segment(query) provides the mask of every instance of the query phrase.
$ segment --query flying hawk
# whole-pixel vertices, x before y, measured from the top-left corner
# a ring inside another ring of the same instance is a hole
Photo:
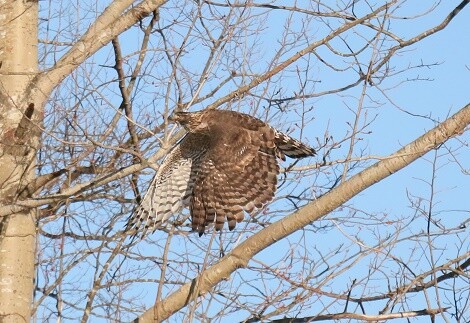
[[[148,230],[153,231],[159,227],[171,216],[179,212],[182,207],[189,206],[192,222],[192,229],[202,235],[207,225],[214,224],[216,230],[221,230],[227,221],[229,230],[233,230],[238,222],[244,220],[244,212],[251,213],[255,208],[260,209],[273,198],[276,190],[279,171],[278,159],[285,160],[285,155],[295,159],[315,155],[314,149],[287,135],[278,131],[266,123],[249,115],[233,111],[219,110],[204,110],[196,112],[176,112],[170,120],[184,127],[187,133],[181,141],[175,145],[166,157],[152,181],[146,194],[129,219],[126,229],[136,229],[144,236]]]

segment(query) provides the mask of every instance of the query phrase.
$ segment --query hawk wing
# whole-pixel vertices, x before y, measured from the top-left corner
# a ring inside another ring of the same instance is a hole
[[[244,217],[244,211],[251,213],[255,207],[260,208],[273,198],[277,183],[277,176],[279,168],[276,158],[274,139],[274,131],[269,127],[265,127],[257,131],[244,128],[237,128],[231,132],[229,128],[225,129],[226,133],[218,137],[200,163],[200,170],[195,179],[190,206],[193,230],[203,234],[206,226],[215,222],[215,230],[223,229],[224,222],[228,222],[229,229],[233,230],[237,222],[241,222]]]
[[[145,236],[148,230],[154,231],[174,214],[181,210],[182,206],[188,206],[189,199],[191,194],[198,168],[200,158],[205,153],[205,149],[196,150],[192,149],[195,141],[194,135],[187,134],[179,143],[174,146],[161,165],[149,186],[149,189],[129,219],[127,224],[126,231],[133,228],[138,229],[142,228],[142,237]]]

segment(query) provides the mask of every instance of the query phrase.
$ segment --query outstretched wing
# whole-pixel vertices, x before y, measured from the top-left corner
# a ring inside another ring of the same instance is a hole
[[[193,135],[188,134],[173,148],[164,160],[152,181],[146,194],[129,219],[126,230],[134,228],[141,230],[142,237],[145,236],[148,230],[154,231],[173,215],[179,212],[183,206],[187,206],[191,194],[198,168],[197,164],[206,150],[198,148]]]
[[[222,229],[226,221],[229,229],[233,230],[237,222],[241,222],[244,217],[244,211],[250,213],[255,208],[260,208],[272,199],[276,189],[279,168],[276,158],[274,141],[274,132],[266,126],[261,132],[238,127],[234,129],[226,128],[225,134],[219,136],[217,142],[213,144],[208,152],[201,161],[200,170],[195,180],[190,206],[193,230],[203,234],[206,226],[214,223],[216,231]]]

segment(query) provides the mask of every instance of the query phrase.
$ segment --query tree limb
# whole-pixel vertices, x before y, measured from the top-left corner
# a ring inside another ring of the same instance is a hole
[[[368,321],[378,322],[392,319],[403,318],[415,317],[420,316],[433,316],[440,313],[446,312],[448,308],[440,308],[436,309],[426,309],[420,310],[386,314],[375,315],[371,315],[352,313],[347,313],[327,314],[310,317],[300,318],[287,318],[276,320],[270,321],[273,323],[297,323],[329,320],[348,319]]]
[[[164,300],[157,303],[133,322],[147,322],[160,321],[166,319],[199,296],[209,291],[222,280],[228,278],[236,269],[246,267],[250,259],[262,250],[314,221],[319,219],[343,204],[362,191],[407,166],[417,159],[451,138],[463,133],[470,122],[470,103],[455,114],[437,126],[393,154],[387,159],[378,162],[352,177],[316,200],[311,202],[299,210],[281,220],[276,222],[250,237],[228,254],[195,278],[170,295]]]

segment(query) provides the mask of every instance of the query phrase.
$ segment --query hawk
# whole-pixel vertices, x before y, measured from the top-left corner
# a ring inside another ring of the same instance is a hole
[[[249,115],[233,111],[219,110],[204,110],[196,112],[177,112],[169,119],[184,127],[187,132],[181,141],[175,145],[166,157],[152,181],[146,194],[128,221],[127,229],[143,229],[142,238],[148,230],[154,231],[183,207],[189,206],[192,223],[192,230],[202,235],[208,225],[214,224],[216,231],[221,230],[227,221],[229,230],[233,230],[238,222],[244,220],[244,212],[251,213],[255,209],[260,209],[273,198],[276,190],[279,171],[278,159],[285,160],[286,155],[292,158],[299,158],[315,155],[314,149],[287,135],[278,131],[266,123]]]

